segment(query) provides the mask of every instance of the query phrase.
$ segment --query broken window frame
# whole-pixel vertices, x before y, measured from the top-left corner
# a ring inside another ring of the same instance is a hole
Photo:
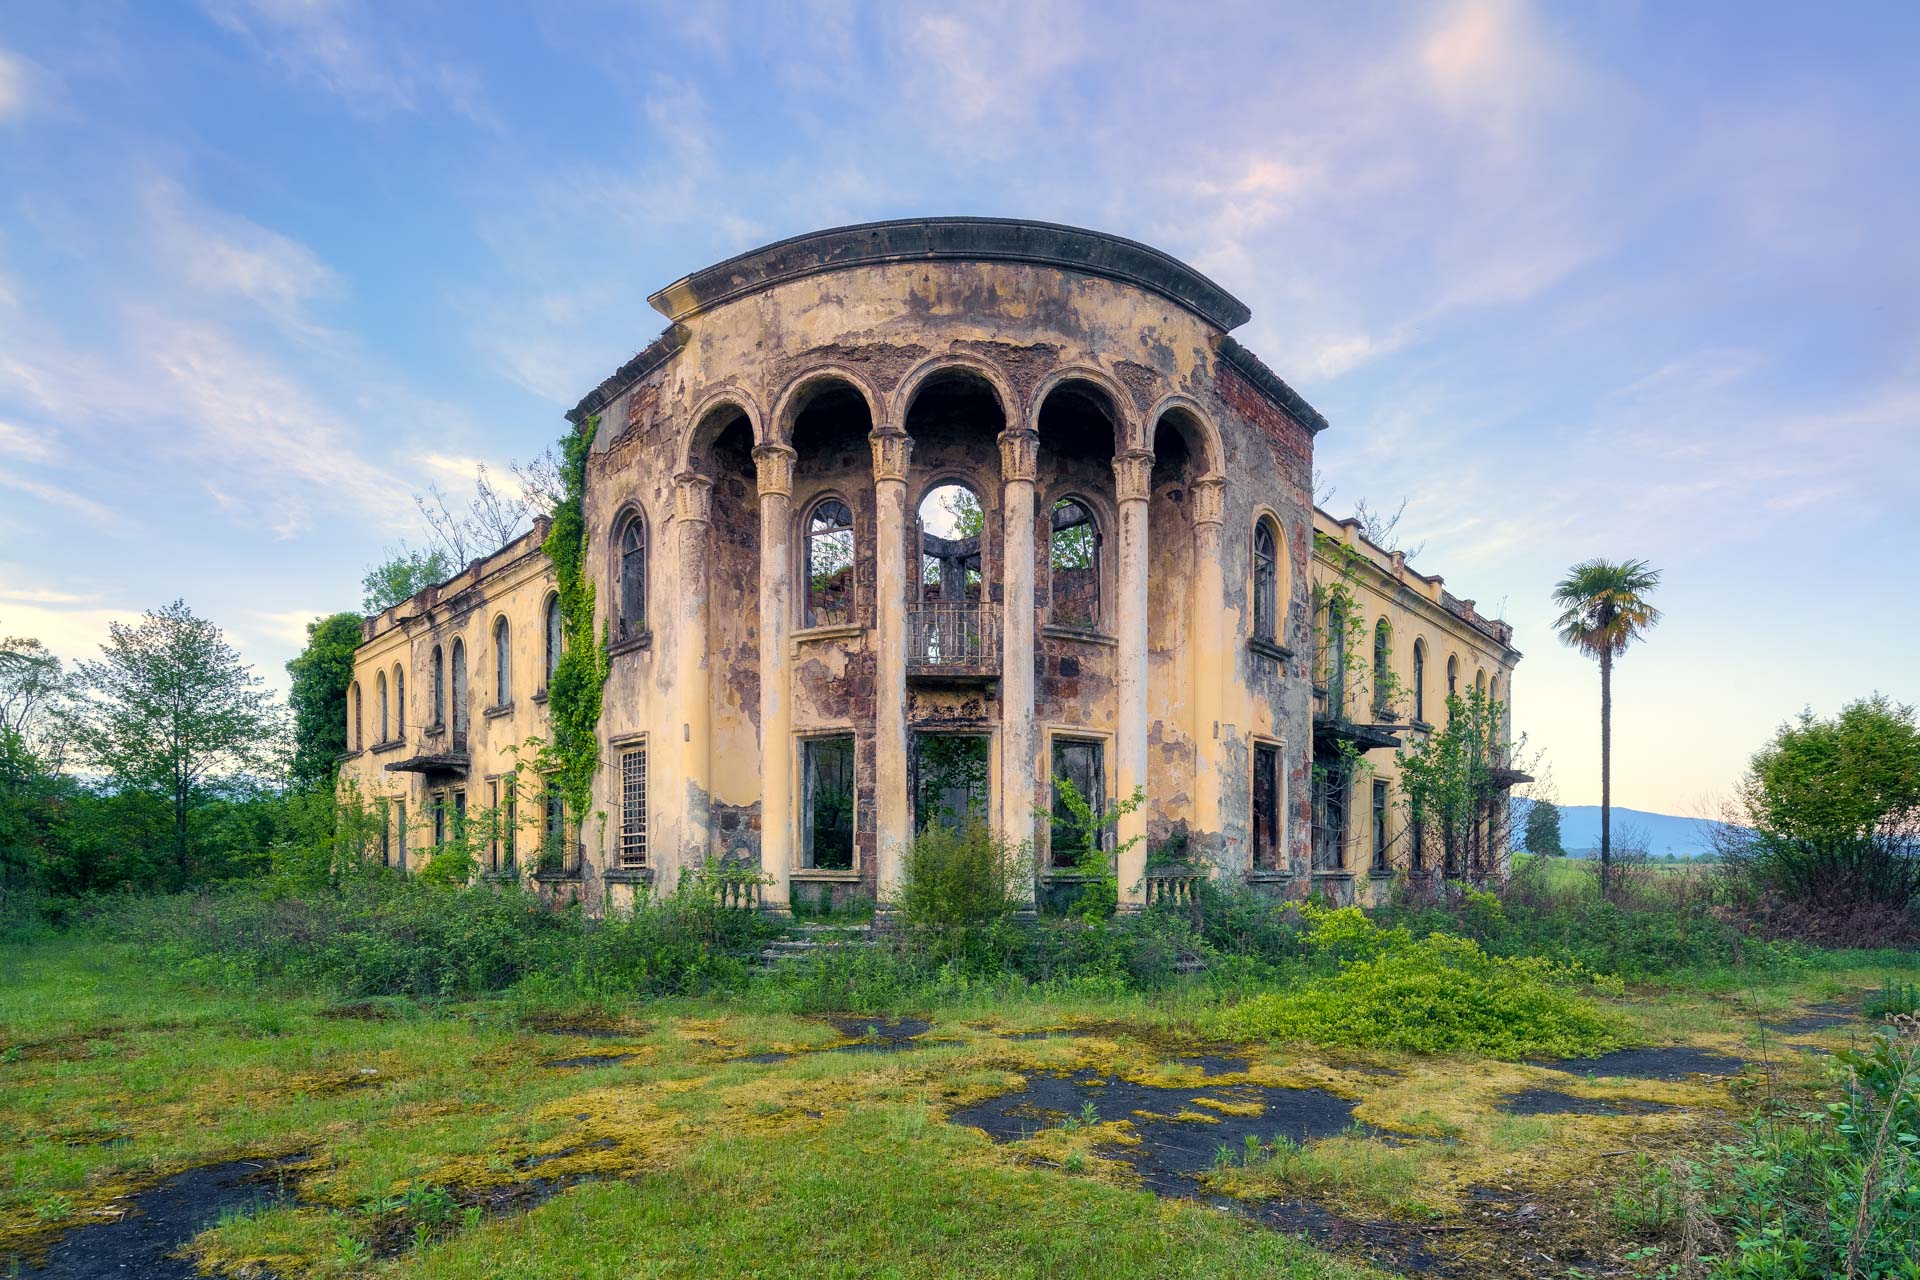
[[[1062,733],[1051,735],[1048,754],[1049,775],[1048,861],[1054,871],[1071,871],[1076,865],[1082,849],[1082,829],[1072,813],[1065,808],[1056,781],[1064,775],[1081,791],[1091,810],[1098,834],[1099,847],[1106,849],[1111,847],[1110,834],[1104,821],[1107,799],[1105,739]],[[1086,752],[1089,763],[1084,768],[1086,783],[1063,770],[1063,753]]]
[[[1253,633],[1256,639],[1275,644],[1279,643],[1278,607],[1279,539],[1272,518],[1264,515],[1256,519],[1253,542]]]
[[[1091,502],[1077,494],[1069,493],[1054,500],[1048,509],[1048,623],[1053,626],[1093,632],[1099,632],[1103,621],[1103,535],[1100,521]],[[1091,591],[1084,599],[1084,616],[1063,616],[1060,605],[1063,599],[1074,600],[1075,595],[1061,590],[1061,574],[1086,570]],[[1071,541],[1076,544],[1084,543],[1084,551],[1076,548],[1068,552],[1075,560],[1084,556],[1085,563],[1063,563],[1062,535],[1085,529],[1087,537]],[[1073,508],[1081,514],[1082,519],[1063,528],[1058,524],[1063,508]]]
[[[857,864],[858,763],[856,737],[850,730],[802,737],[799,744],[800,834],[800,862],[803,869],[825,871],[854,871]],[[840,784],[821,790],[822,774],[830,770],[836,776],[828,781]],[[823,850],[820,838],[823,831],[829,833],[834,849]],[[822,809],[823,797],[829,807]],[[831,856],[823,861],[823,851]]]
[[[1284,846],[1285,815],[1281,747],[1279,742],[1257,739],[1254,744],[1250,801],[1250,868],[1257,871],[1280,871],[1285,867]]]
[[[640,511],[628,511],[616,526],[614,567],[618,586],[618,641],[638,640],[647,634],[647,531]]]
[[[835,492],[821,495],[810,505],[800,526],[803,588],[801,595],[801,624],[804,629],[854,624],[857,595],[857,534],[852,504]],[[834,560],[845,559],[826,576],[829,581],[844,578],[844,587],[831,593],[822,588],[817,552],[820,547],[831,547]],[[838,603],[828,611],[821,607],[831,599]]]

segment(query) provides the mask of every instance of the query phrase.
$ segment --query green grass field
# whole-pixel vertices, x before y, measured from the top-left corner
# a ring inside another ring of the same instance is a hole
[[[985,1003],[940,1009],[919,1045],[899,1053],[818,1053],[848,1039],[828,1022],[697,1000],[557,1011],[506,998],[430,1007],[402,1000],[343,1008],[316,994],[239,995],[184,985],[126,946],[70,938],[0,949],[7,980],[0,996],[0,1259],[23,1260],[172,1172],[239,1156],[293,1160],[295,1199],[220,1220],[189,1245],[201,1268],[234,1276],[1034,1276],[1365,1275],[1366,1238],[1336,1243],[1336,1254],[1200,1201],[1156,1198],[1115,1154],[1133,1140],[1130,1123],[1036,1114],[1031,1136],[1000,1144],[946,1116],[1045,1074],[1087,1069],[1111,1080],[1193,1089],[1238,1083],[1322,1088],[1352,1102],[1362,1129],[1323,1141],[1225,1156],[1196,1189],[1251,1209],[1304,1198],[1347,1223],[1372,1224],[1474,1274],[1522,1274],[1509,1231],[1478,1206],[1490,1187],[1549,1206],[1543,1247],[1615,1255],[1630,1243],[1603,1209],[1622,1155],[1700,1149],[1729,1127],[1754,1089],[1803,1090],[1819,1081],[1818,1058],[1787,1047],[1760,1021],[1810,1001],[1851,998],[1889,977],[1920,978],[1920,962],[1809,973],[1739,990],[1644,991],[1604,1002],[1635,1043],[1711,1048],[1757,1064],[1743,1080],[1592,1080],[1521,1063],[1260,1043],[1234,1048],[1246,1069],[1204,1078],[1189,1061],[1220,998],[1203,988],[1111,1001]],[[1503,1096],[1545,1086],[1591,1100],[1666,1108],[1623,1115],[1510,1116],[1497,1109]],[[1865,1024],[1793,1037],[1842,1045]],[[574,1068],[541,1065],[583,1055],[625,1056]],[[1073,1036],[1018,1038],[1047,1027],[1077,1029]]]

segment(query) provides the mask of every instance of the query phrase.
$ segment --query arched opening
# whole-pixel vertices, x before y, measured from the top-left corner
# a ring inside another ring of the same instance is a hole
[[[917,509],[921,548],[920,597],[923,604],[979,604],[984,578],[985,516],[980,498],[969,485],[947,481],[928,490]]]
[[[1102,623],[1101,594],[1101,532],[1089,501],[1074,495],[1055,500],[1048,519],[1049,601],[1049,621],[1056,626],[1098,631]]]
[[[1423,640],[1416,639],[1412,652],[1412,710],[1413,720],[1417,723],[1426,723],[1426,713],[1424,695],[1424,677],[1426,661],[1426,647]]]
[[[1392,714],[1392,704],[1393,680],[1391,668],[1391,628],[1387,619],[1381,618],[1375,624],[1373,640],[1373,711],[1378,720],[1388,720]]]
[[[468,723],[466,654],[463,641],[457,638],[452,642],[450,658],[450,690],[453,744],[454,751],[463,750],[466,743]]]
[[[502,616],[496,619],[493,629],[493,639],[495,662],[495,706],[504,707],[512,702],[510,628],[506,618]]]
[[[803,580],[798,602],[802,627],[852,624],[871,614],[873,484],[871,434],[872,418],[867,399],[856,387],[839,378],[823,377],[803,387],[791,412],[791,444],[795,451],[793,482],[794,509],[802,514],[798,554]]]
[[[362,749],[362,721],[361,690],[357,681],[351,685],[350,708],[350,750],[357,752]]]
[[[1450,699],[1458,696],[1458,656],[1449,655],[1446,670],[1446,681],[1447,695]]]
[[[1484,698],[1487,692],[1487,676],[1484,670],[1479,670],[1476,675],[1475,691]]]
[[[1326,683],[1328,703],[1335,717],[1344,719],[1346,704],[1346,648],[1347,610],[1343,600],[1337,596],[1329,600],[1326,609]]]
[[[548,594],[544,608],[544,672],[546,683],[551,684],[562,650],[561,614],[557,594]]]
[[[1279,540],[1277,530],[1272,518],[1263,516],[1255,523],[1253,549],[1253,625],[1255,638],[1279,645]]]
[[[802,624],[809,627],[840,625],[854,621],[855,539],[851,506],[835,494],[815,502],[804,524],[806,577]]]
[[[397,662],[393,668],[393,690],[395,721],[394,736],[396,740],[404,740],[406,728],[406,704],[404,668]]]
[[[614,571],[617,601],[617,639],[621,641],[637,640],[647,632],[647,532],[643,515],[636,510],[628,510],[618,519],[612,544],[615,550]]]
[[[378,737],[376,741],[382,743],[388,742],[388,685],[385,673],[376,673],[376,697]]]
[[[446,727],[445,710],[445,661],[442,647],[437,644],[432,648],[430,679],[431,724],[428,732],[444,732]]]

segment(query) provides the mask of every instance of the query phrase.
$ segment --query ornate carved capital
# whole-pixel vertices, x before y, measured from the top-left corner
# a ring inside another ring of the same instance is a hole
[[[1001,470],[1003,482],[1023,481],[1032,482],[1037,479],[1037,465],[1038,437],[1035,432],[1025,430],[1001,432],[998,437],[1001,453]]]
[[[683,523],[705,523],[710,522],[711,492],[714,483],[710,478],[693,472],[683,472],[675,476],[676,516]]]
[[[1120,502],[1149,500],[1153,454],[1149,450],[1136,449],[1125,452],[1113,460],[1116,490],[1116,500]]]
[[[876,427],[870,434],[875,482],[892,480],[903,482],[907,480],[912,444],[911,438],[901,427]]]
[[[756,464],[758,493],[762,497],[775,496],[790,497],[792,492],[796,450],[784,444],[770,443],[756,446],[751,453]]]
[[[1223,524],[1226,486],[1224,479],[1216,477],[1209,477],[1195,481],[1189,490],[1192,495],[1191,518],[1195,525],[1218,525]]]

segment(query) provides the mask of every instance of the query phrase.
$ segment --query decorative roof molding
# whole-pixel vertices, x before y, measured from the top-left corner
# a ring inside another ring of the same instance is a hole
[[[1253,353],[1231,336],[1222,336],[1218,352],[1223,361],[1243,376],[1276,405],[1292,416],[1303,426],[1316,435],[1328,427],[1328,421],[1302,397]]]
[[[684,347],[689,332],[682,325],[672,324],[659,337],[622,366],[564,415],[577,428],[634,383],[664,364]]]
[[[1252,313],[1246,306],[1208,278],[1164,252],[1141,243],[1100,232],[1056,224],[1015,219],[972,217],[937,217],[867,223],[813,232],[765,246],[688,275],[650,296],[649,303],[676,324],[718,306],[786,282],[817,274],[875,264],[937,260],[1022,262],[1043,265],[1119,281],[1159,294],[1224,332],[1246,322]]]

